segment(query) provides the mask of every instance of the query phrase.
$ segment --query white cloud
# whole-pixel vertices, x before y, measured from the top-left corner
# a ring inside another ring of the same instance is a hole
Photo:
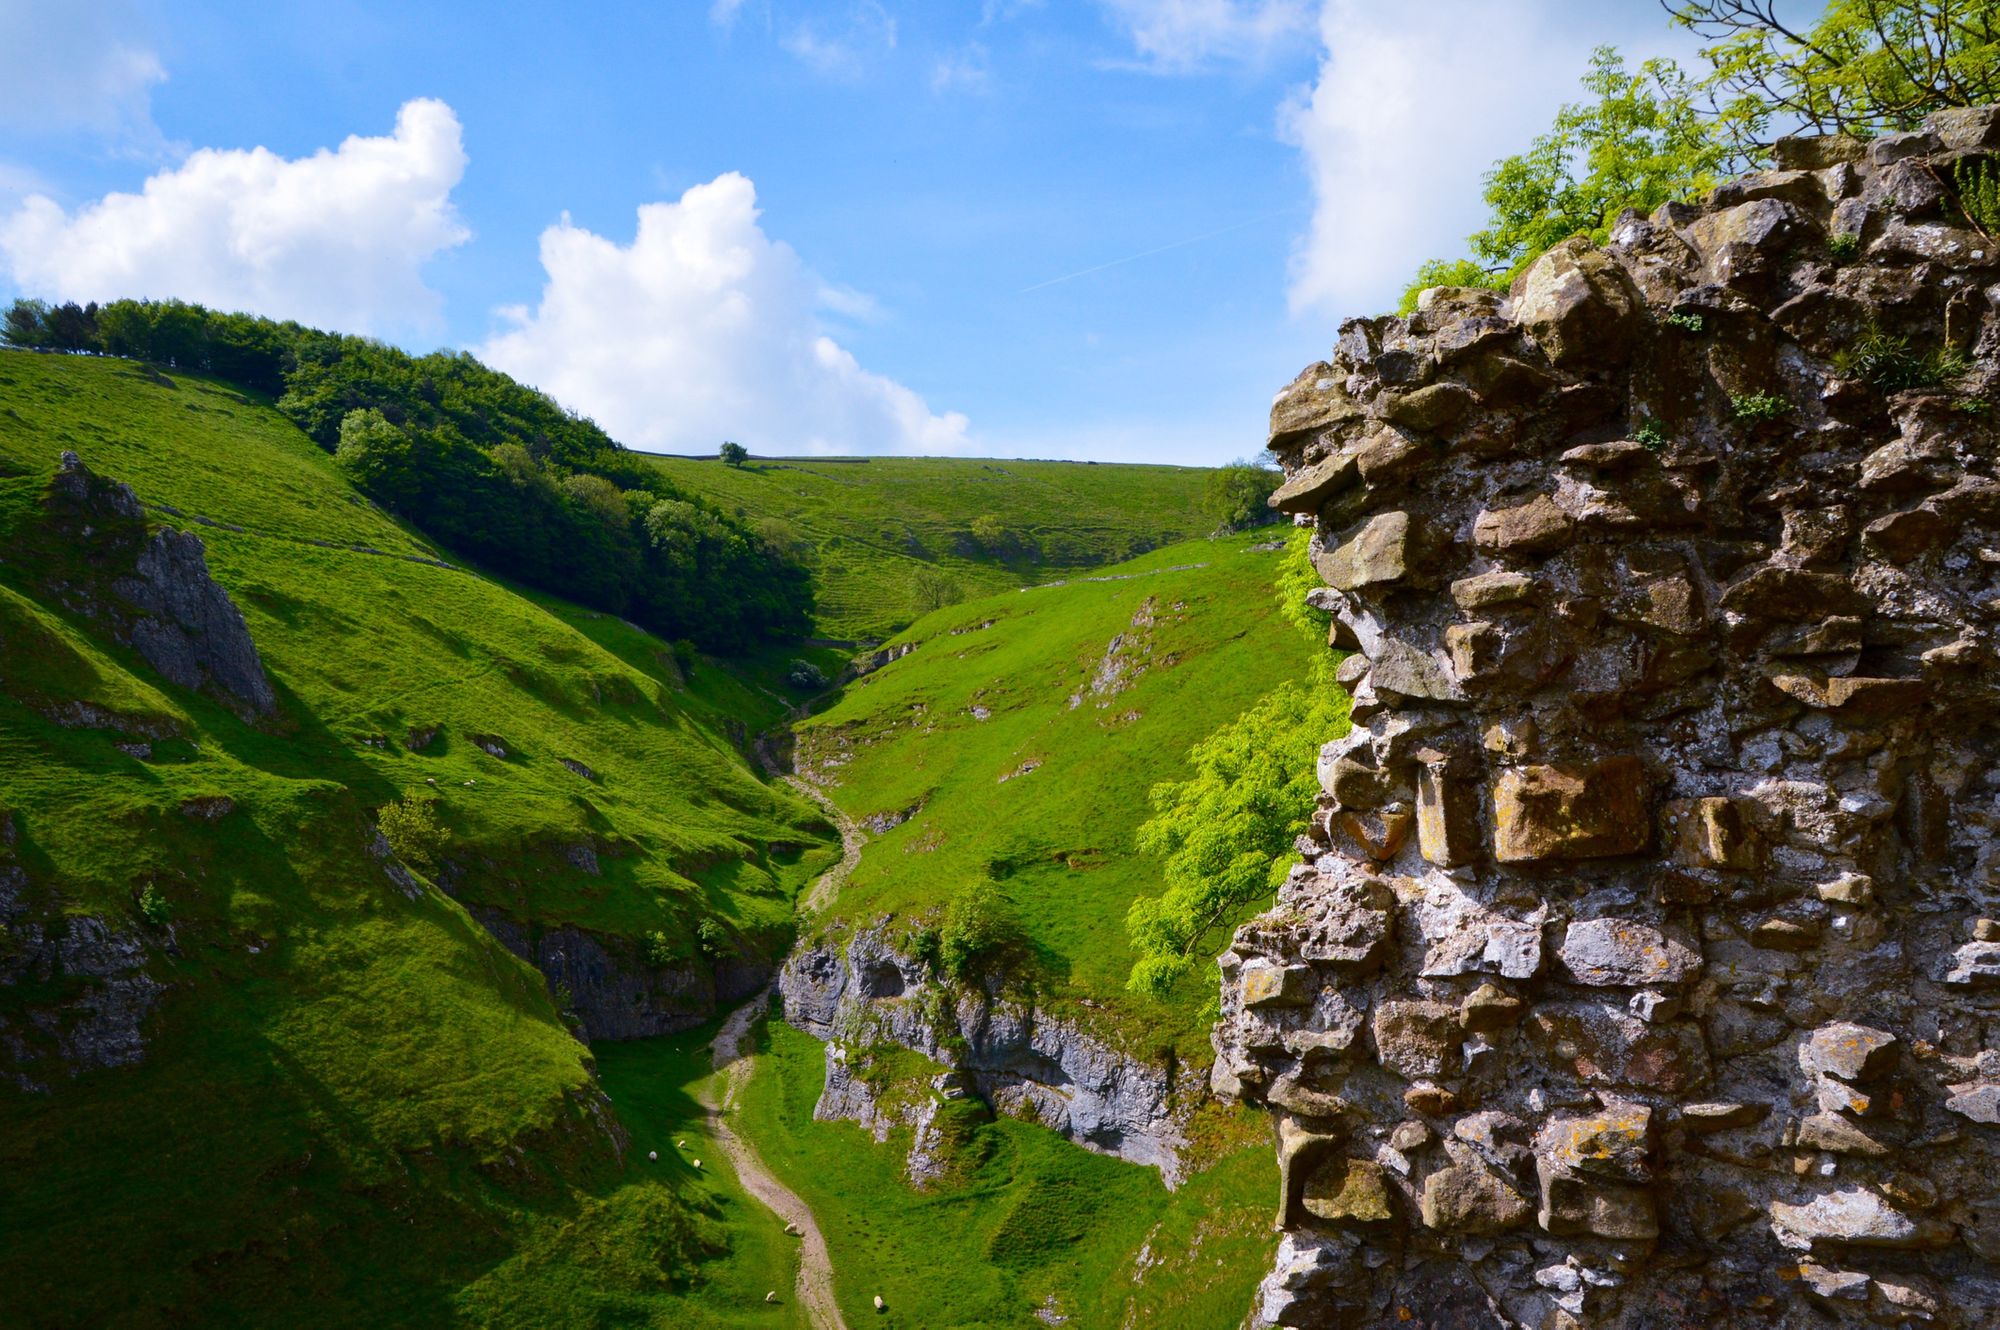
[[[893,50],[897,44],[897,23],[878,0],[856,0],[842,22],[831,26],[815,22],[802,22],[788,29],[778,40],[781,47],[822,76],[837,78],[860,77],[872,57]]]
[[[1186,72],[1219,60],[1256,62],[1287,44],[1301,40],[1312,31],[1311,7],[1306,0],[1103,0],[1114,22],[1124,29],[1137,49],[1145,66],[1163,72]]]
[[[264,149],[197,151],[179,166],[151,176],[138,194],[114,193],[71,214],[42,194],[0,219],[0,263],[20,289],[35,295],[99,301],[119,297],[176,298],[358,332],[435,326],[440,299],[422,280],[424,262],[469,238],[449,199],[466,166],[458,121],[451,108],[436,100],[414,100],[401,107],[392,136],[347,138],[337,149],[289,160]]]
[[[710,10],[710,23],[725,28],[732,27],[745,0],[713,0]]]
[[[1578,99],[1589,49],[1600,42],[1621,42],[1637,57],[1684,45],[1649,6],[1621,5],[1568,11],[1556,0],[1429,0],[1421,5],[1382,6],[1362,0],[1327,0],[1319,22],[1325,51],[1315,84],[1280,112],[1281,131],[1301,149],[1316,202],[1313,223],[1295,250],[1290,295],[1292,308],[1340,315],[1367,314],[1390,308],[1421,261],[1462,256],[1465,236],[1484,223],[1483,177],[1497,158],[1520,151],[1549,126],[1558,104]]]
[[[151,116],[151,91],[167,74],[154,50],[129,36],[139,25],[128,4],[118,3],[36,3],[32,0],[0,0],[0,128],[32,133],[83,131],[101,136],[123,149],[152,152],[165,146]]]
[[[827,333],[821,314],[830,304],[858,310],[856,295],[822,282],[787,245],[771,240],[760,227],[753,182],[733,172],[687,190],[679,200],[641,206],[634,241],[624,246],[572,224],[568,218],[543,232],[539,251],[547,278],[538,307],[502,311],[514,325],[477,349],[481,358],[588,414],[625,444],[658,451],[709,452],[729,438],[762,453],[946,453],[968,448],[968,421],[958,413],[936,414],[909,388],[865,369]]]
[[[962,50],[941,56],[934,62],[929,80],[930,91],[940,95],[954,91],[984,93],[990,89],[991,79],[987,47],[980,43],[971,43]]]

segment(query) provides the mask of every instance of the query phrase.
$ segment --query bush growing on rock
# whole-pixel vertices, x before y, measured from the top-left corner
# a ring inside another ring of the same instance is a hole
[[[378,813],[378,828],[394,855],[406,865],[427,873],[434,871],[439,856],[448,840],[448,833],[437,819],[432,802],[408,797],[385,805]]]
[[[148,883],[139,895],[137,903],[139,913],[146,922],[156,927],[162,927],[168,923],[172,916],[172,908],[165,896],[159,891],[156,884]]]
[[[981,879],[965,888],[947,906],[937,940],[938,965],[949,978],[960,982],[970,979],[977,969],[1002,960],[1023,945],[1026,937],[1012,908],[996,884]]]

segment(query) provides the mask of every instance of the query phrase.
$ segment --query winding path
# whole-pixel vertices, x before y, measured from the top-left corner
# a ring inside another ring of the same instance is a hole
[[[833,1294],[833,1273],[825,1239],[809,1207],[766,1168],[752,1146],[732,1128],[729,1118],[754,1070],[753,1059],[741,1050],[748,1031],[767,1006],[771,990],[767,987],[729,1016],[713,1042],[714,1065],[720,1074],[720,1103],[715,1101],[713,1089],[704,1090],[701,1096],[713,1138],[731,1162],[746,1191],[801,1233],[801,1249],[796,1294],[815,1330],[848,1330]]]
[[[776,772],[789,786],[821,808],[838,829],[842,840],[842,857],[838,864],[821,874],[802,901],[803,910],[816,915],[829,906],[858,863],[867,838],[861,828],[839,808],[829,796],[808,781],[793,774]]]

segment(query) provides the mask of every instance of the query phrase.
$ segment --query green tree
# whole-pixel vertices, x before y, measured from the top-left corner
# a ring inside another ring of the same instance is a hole
[[[1191,776],[1158,784],[1150,792],[1155,815],[1138,829],[1137,848],[1161,860],[1165,892],[1136,899],[1127,911],[1126,930],[1135,957],[1126,986],[1135,992],[1163,998],[1181,978],[1193,972],[1204,943],[1212,945],[1215,929],[1280,885],[1294,858],[1293,841],[1306,827],[1319,791],[1315,764],[1320,746],[1345,728],[1348,698],[1333,680],[1334,654],[1317,656],[1307,679],[1285,683],[1190,751]],[[1303,604],[1305,589],[1320,584],[1307,559],[1304,531],[1290,539],[1276,587],[1282,613],[1317,645],[1324,646],[1327,618]]]
[[[382,806],[377,815],[378,828],[393,854],[405,864],[426,873],[434,871],[439,857],[448,841],[448,833],[437,819],[432,802],[411,796]]]
[[[747,462],[749,455],[745,447],[733,441],[725,441],[719,448],[718,456],[721,461],[732,467],[741,467]]]
[[[958,582],[941,569],[929,564],[920,564],[911,574],[909,586],[909,600],[914,613],[922,615],[964,600],[964,591]]]
[[[1916,128],[1935,109],[2000,102],[2000,4],[1993,0],[1832,0],[1810,25],[1786,23],[1775,0],[1667,0],[1672,20],[1708,41],[1702,53],[1713,71],[1703,84],[1719,135],[1742,157],[1758,157],[1776,132],[1845,133],[1860,137]]]
[[[1025,934],[1010,904],[992,881],[981,879],[966,886],[948,904],[937,936],[938,965],[950,979],[962,982],[972,977],[979,969],[1001,963],[1025,946]]]
[[[1273,522],[1278,517],[1266,502],[1283,478],[1276,469],[1246,460],[1238,460],[1211,471],[1204,482],[1203,507],[1206,516],[1213,521],[1217,532],[1233,532]]]

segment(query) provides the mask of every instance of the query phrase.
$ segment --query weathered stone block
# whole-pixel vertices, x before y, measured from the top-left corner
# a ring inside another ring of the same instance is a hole
[[[1623,356],[1638,328],[1642,301],[1623,269],[1582,237],[1563,242],[1544,254],[1516,279],[1512,291],[1515,320],[1527,330],[1555,366],[1576,367],[1613,362]]]
[[[1653,1090],[1674,1095],[1698,1089],[1711,1078],[1710,1060],[1700,1027],[1686,1020],[1658,1024],[1646,1023],[1618,1006],[1591,1002],[1550,1003],[1534,1010],[1522,1027],[1537,1057],[1583,1084]]]
[[[1674,862],[1683,867],[1745,872],[1759,867],[1761,847],[1752,830],[1743,802],[1724,797],[1708,797],[1668,802],[1663,811]]]
[[[1429,431],[1445,427],[1464,416],[1477,402],[1477,396],[1463,385],[1440,381],[1391,400],[1384,411],[1387,418],[1410,429]]]
[[[1329,585],[1347,593],[1393,585],[1411,578],[1416,562],[1411,519],[1406,512],[1392,512],[1375,515],[1344,535],[1336,548],[1318,553],[1314,559],[1316,571]]]
[[[1474,545],[1483,552],[1495,555],[1538,555],[1551,553],[1566,546],[1573,537],[1573,522],[1547,494],[1525,503],[1507,508],[1482,511],[1474,521],[1473,536]]]
[[[1800,1047],[1799,1058],[1801,1067],[1809,1073],[1833,1077],[1854,1084],[1866,1085],[1878,1080],[1894,1069],[1901,1043],[1894,1034],[1849,1022],[1837,1022],[1817,1028]]]
[[[1441,867],[1455,867],[1476,862],[1482,852],[1481,793],[1477,782],[1443,764],[1423,766],[1418,772],[1417,824],[1420,852],[1427,861]]]
[[[1542,1206],[1537,1218],[1541,1228],[1555,1236],[1584,1235],[1621,1240],[1649,1240],[1658,1237],[1659,1228],[1654,1197],[1649,1189],[1566,1175],[1542,1176]]]
[[[1358,467],[1351,451],[1343,450],[1293,473],[1268,499],[1269,506],[1281,512],[1300,514],[1315,514],[1329,500],[1358,481]]]
[[[1243,965],[1240,983],[1243,1006],[1250,1008],[1274,1008],[1306,1005],[1311,1000],[1312,968],[1305,965],[1286,965],[1258,957]]]
[[[1449,1003],[1411,999],[1388,999],[1378,1004],[1373,1016],[1373,1033],[1379,1062],[1387,1069],[1407,1079],[1455,1075],[1459,1066],[1459,1033],[1456,1008]]]
[[[1686,933],[1635,920],[1603,918],[1570,923],[1558,955],[1575,982],[1595,986],[1640,986],[1674,985],[1688,982],[1700,971],[1703,961],[1698,941]]]
[[[1846,1246],[1912,1249],[1946,1246],[1951,1240],[1951,1228],[1933,1221],[1916,1219],[1896,1209],[1880,1195],[1858,1186],[1820,1196],[1803,1206],[1774,1201],[1770,1208],[1772,1230],[1782,1244],[1799,1249],[1816,1249],[1823,1246]]]
[[[1500,1233],[1524,1223],[1534,1211],[1530,1204],[1510,1182],[1475,1164],[1459,1164],[1436,1170],[1425,1179],[1420,1200],[1420,1215],[1426,1227],[1444,1232],[1472,1235]]]
[[[1307,1178],[1301,1200],[1301,1208],[1316,1219],[1332,1224],[1366,1226],[1386,1223],[1395,1217],[1385,1171],[1373,1161],[1332,1156],[1324,1159]]]
[[[1361,410],[1340,387],[1341,375],[1323,361],[1306,367],[1274,400],[1270,416],[1269,447],[1276,450],[1291,446],[1345,420],[1359,418]]]
[[[1531,599],[1534,589],[1534,581],[1526,574],[1509,571],[1495,571],[1455,581],[1451,586],[1451,594],[1460,608],[1469,611],[1519,604]]]
[[[1588,766],[1533,765],[1503,771],[1494,788],[1494,845],[1496,858],[1505,864],[1571,860],[1633,854],[1645,851],[1650,840],[1645,771],[1636,757],[1611,758]]]

